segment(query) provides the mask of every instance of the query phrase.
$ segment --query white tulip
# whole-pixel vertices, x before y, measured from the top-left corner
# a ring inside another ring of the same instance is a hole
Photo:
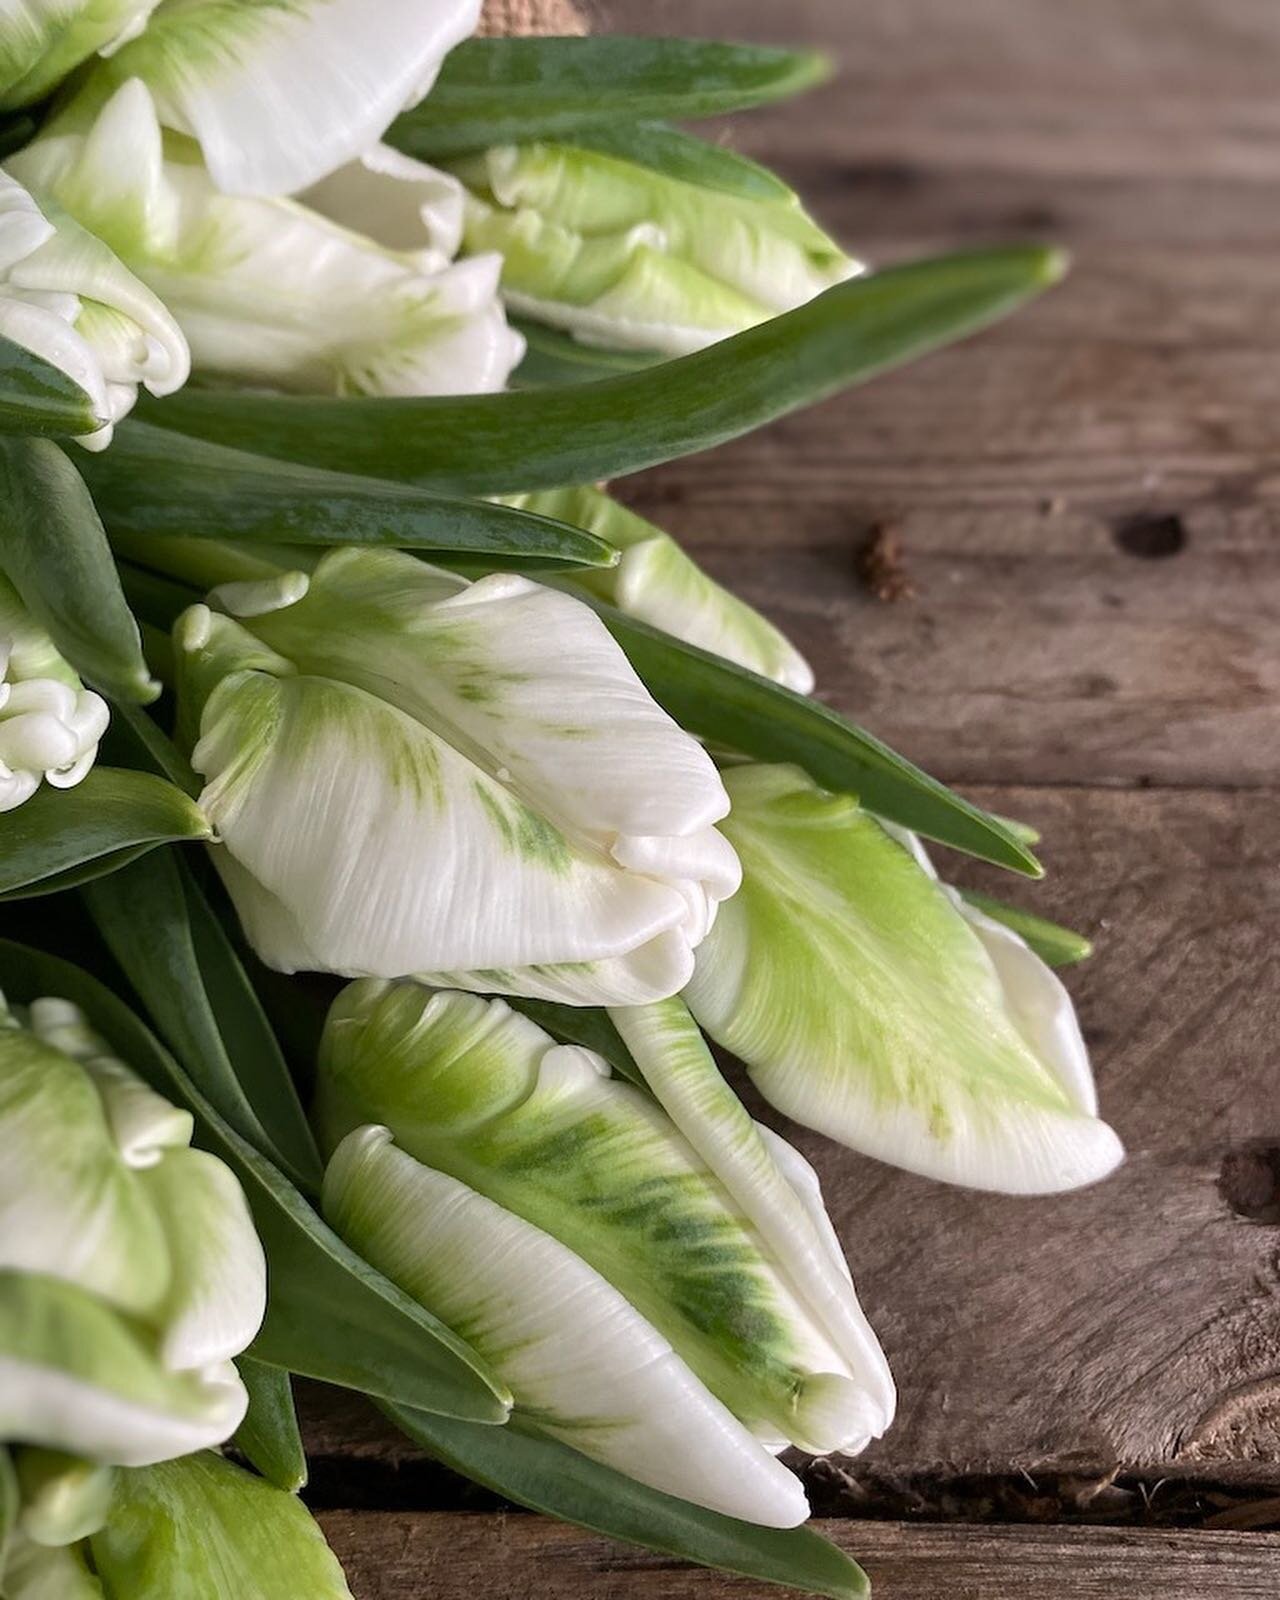
[[[662,1102],[613,1077],[602,1057],[561,1044],[503,1002],[368,981],[350,987],[332,1008],[321,1049],[317,1117],[330,1160],[324,1190],[325,1215],[356,1248],[491,1361],[537,1429],[652,1487],[742,1520],[786,1528],[804,1520],[808,1509],[800,1483],[773,1458],[788,1443],[815,1452],[859,1450],[892,1419],[893,1388],[883,1356],[860,1310],[813,1174],[796,1152],[756,1127],[722,1079],[680,1002],[614,1014]]]
[[[110,442],[114,423],[133,409],[139,384],[160,396],[182,387],[189,373],[189,354],[182,333],[164,306],[100,239],[46,198],[39,205],[23,185],[5,172],[0,172],[0,334],[60,369],[85,391],[102,426],[79,441],[90,449],[104,449]],[[9,164],[23,165],[21,155]]]
[[[715,825],[728,809],[723,783],[706,753],[655,704],[601,623],[583,603],[518,576],[498,574],[472,584],[400,552],[334,550],[311,573],[217,589],[210,600],[232,616],[194,607],[176,627],[180,719],[205,785],[201,801],[220,841],[213,854],[256,950],[274,967],[387,977],[419,975],[452,987],[538,996],[579,1004],[638,1003],[675,994],[692,973],[693,953],[738,881],[738,862]]]
[[[58,652],[46,632],[35,623],[7,579],[0,575],[0,812],[11,811],[33,796],[43,780],[55,788],[70,789],[86,776],[96,759],[98,743],[108,727],[109,713],[105,700],[85,687]]]
[[[410,395],[500,390],[523,353],[523,340],[508,327],[497,291],[500,260],[481,256],[441,266],[454,235],[447,189],[431,175],[408,178],[377,155],[330,180],[318,196],[350,214],[384,209],[386,188],[400,190],[418,221],[408,248],[391,250],[296,201],[220,193],[191,141],[163,130],[147,86],[135,77],[104,101],[87,91],[11,162],[14,170],[103,238],[171,310],[185,335],[197,370],[244,383],[297,392]]]
[[[257,1333],[265,1310],[265,1264],[243,1194],[229,1171],[212,1156],[189,1147],[193,1120],[144,1085],[87,1026],[77,1008],[62,1000],[42,999],[21,1016],[5,1011],[0,1032],[0,1435],[126,1467],[145,1465],[225,1441],[244,1417],[248,1398],[232,1362]]]

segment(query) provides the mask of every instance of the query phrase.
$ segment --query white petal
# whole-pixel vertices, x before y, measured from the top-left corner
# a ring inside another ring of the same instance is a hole
[[[304,190],[375,144],[398,112],[426,93],[446,52],[476,29],[481,0],[293,0],[289,5],[227,5],[224,0],[180,0],[164,7],[138,41],[122,50],[114,62],[117,73],[142,75],[155,94],[165,123],[196,136],[218,186],[229,193],[280,195]]]
[[[414,256],[421,271],[437,272],[456,258],[461,244],[464,208],[464,189],[457,179],[380,143],[362,153],[358,159],[335,171],[300,197],[304,205],[346,228],[373,239],[384,248]]]
[[[169,1292],[158,1315],[163,1327],[161,1357],[172,1370],[203,1369],[244,1352],[259,1330],[266,1310],[266,1262],[242,1189],[230,1170],[218,1159],[198,1149],[174,1150],[145,1174],[144,1184],[164,1223],[174,1269]]]
[[[556,1240],[450,1178],[423,1166],[394,1147],[388,1129],[368,1128],[353,1133],[338,1150],[325,1177],[325,1212],[337,1227],[372,1261],[485,1355],[541,1429],[594,1459],[666,1493],[744,1520],[774,1527],[796,1527],[809,1513],[802,1487],[696,1379],[668,1343],[597,1273]]]

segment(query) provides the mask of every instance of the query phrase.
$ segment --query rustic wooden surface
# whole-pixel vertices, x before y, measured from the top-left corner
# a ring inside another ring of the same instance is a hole
[[[806,644],[825,696],[948,780],[1045,830],[1049,882],[1006,890],[1095,935],[1099,955],[1070,979],[1093,1047],[1104,1105],[1131,1157],[1105,1187],[1051,1201],[1014,1201],[928,1185],[804,1136],[902,1389],[899,1423],[864,1459],[809,1470],[815,1505],[832,1531],[865,1561],[881,1600],[1240,1596],[1280,1593],[1280,1515],[1280,540],[1280,14],[1271,0],[846,0],[617,0],[594,7],[598,22],[621,29],[807,41],[839,57],[841,78],[806,101],[736,121],[734,142],[781,167],[846,243],[877,261],[1020,235],[1064,242],[1077,258],[1068,285],[999,330],[715,454],[647,475],[622,491]],[[362,1600],[569,1596],[640,1600],[768,1592],[652,1561],[520,1515],[506,1516],[392,1439],[361,1405],[309,1394],[306,1408],[319,1502]],[[912,598],[886,604],[868,591],[864,550],[875,537],[894,539]]]

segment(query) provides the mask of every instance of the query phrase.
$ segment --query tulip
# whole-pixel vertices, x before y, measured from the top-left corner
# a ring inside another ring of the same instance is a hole
[[[588,345],[682,355],[795,307],[861,270],[805,213],[797,196],[745,197],[679,180],[630,162],[577,147],[533,143],[493,148],[453,167],[471,191],[465,236],[468,251],[499,251],[503,258],[503,292],[512,310],[569,332]]]
[[[571,574],[567,582],[616,606],[625,613],[806,695],[814,686],[814,673],[795,647],[765,617],[709,577],[670,536],[601,491],[587,486],[511,496],[508,503],[594,532],[621,551],[620,563],[612,569]]]
[[[106,704],[96,693],[86,690],[43,629],[34,622],[7,579],[0,575],[0,813],[17,808],[35,793],[43,779],[55,788],[68,789],[79,783],[91,769],[110,716]]]
[[[397,113],[425,97],[447,52],[475,30],[482,0],[253,0],[250,4],[216,0],[166,0],[143,33],[100,67],[99,74],[115,82],[140,76],[153,92],[164,125],[197,140],[216,187],[228,193],[272,196],[298,193],[376,145]]]
[[[724,1084],[680,1002],[619,1014],[643,1058],[662,1056],[663,1103],[612,1075],[605,1061],[586,1049],[562,1045],[500,1000],[367,980],[350,986],[334,1003],[321,1044],[316,1119],[329,1159],[322,1202],[328,1220],[355,1248],[482,1353],[513,1391],[516,1407],[538,1430],[650,1486],[735,1517],[771,1526],[795,1526],[808,1514],[802,1486],[771,1454],[790,1443],[814,1452],[859,1449],[890,1421],[894,1395],[883,1356],[860,1310],[812,1172],[794,1150],[755,1126]]]
[[[189,355],[182,333],[165,308],[101,240],[51,203],[40,205],[10,174],[0,171],[0,334],[60,369],[86,392],[102,427],[79,441],[92,450],[104,449],[111,441],[113,424],[133,409],[139,383],[158,396],[180,389],[189,374]]]
[[[206,785],[200,801],[220,840],[213,854],[255,949],[271,967],[366,976],[418,975],[449,987],[522,994],[581,1004],[641,1002],[674,994],[692,973],[692,952],[737,881],[737,859],[715,827],[728,805],[719,775],[701,747],[656,706],[597,617],[583,603],[514,575],[496,574],[472,584],[399,552],[338,549],[311,572],[215,589],[211,604],[189,610],[175,628],[180,728]]]
[[[0,110],[39,102],[73,70],[96,53],[118,47],[143,28],[160,0],[8,0],[0,17]]]
[[[441,258],[440,248],[387,249],[295,201],[227,195],[219,191],[189,140],[163,131],[148,88],[135,77],[105,100],[86,90],[39,138],[12,159],[13,170],[103,238],[170,308],[187,338],[197,370],[244,383],[300,392],[415,395],[500,390],[523,351],[523,341],[508,328],[497,294],[499,259],[479,257],[427,272],[423,263]],[[370,182],[369,204],[376,204],[384,184],[400,186],[419,203],[424,183],[361,167]],[[346,203],[351,206],[351,173],[344,173]],[[449,230],[445,199],[440,227]]]
[[[242,1192],[230,1172],[216,1158],[190,1147],[192,1117],[155,1094],[94,1035],[74,1005],[42,998],[25,1015],[4,1011],[0,1041],[0,1436],[125,1467],[145,1465],[226,1440],[242,1421],[248,1398],[231,1361],[254,1337],[265,1310],[265,1265]]]
[[[743,884],[702,946],[685,997],[694,1016],[717,1042],[744,1060],[759,1091],[784,1114],[851,1147],[928,1177],[1008,1193],[1050,1193],[1093,1182],[1113,1170],[1124,1154],[1115,1133],[1100,1119],[1088,1057],[1069,997],[1059,980],[1016,934],[980,913],[936,881],[911,842],[894,837],[851,796],[826,793],[794,767],[744,765],[724,771],[733,811],[722,825],[743,862]]]

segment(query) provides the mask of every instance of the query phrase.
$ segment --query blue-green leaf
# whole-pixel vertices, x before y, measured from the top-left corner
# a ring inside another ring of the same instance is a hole
[[[236,1363],[249,1396],[248,1412],[232,1443],[268,1481],[287,1492],[296,1492],[306,1485],[308,1475],[306,1458],[298,1423],[289,1372],[242,1355]]]
[[[107,419],[96,416],[90,396],[59,369],[10,340],[0,337],[0,434],[34,435],[73,438],[89,435],[103,426]]]
[[[1089,958],[1093,952],[1092,942],[1085,936],[1021,908],[1011,906],[984,894],[966,889],[961,891],[963,898],[983,913],[1017,933],[1039,957],[1052,967],[1059,968],[1077,964]]]

